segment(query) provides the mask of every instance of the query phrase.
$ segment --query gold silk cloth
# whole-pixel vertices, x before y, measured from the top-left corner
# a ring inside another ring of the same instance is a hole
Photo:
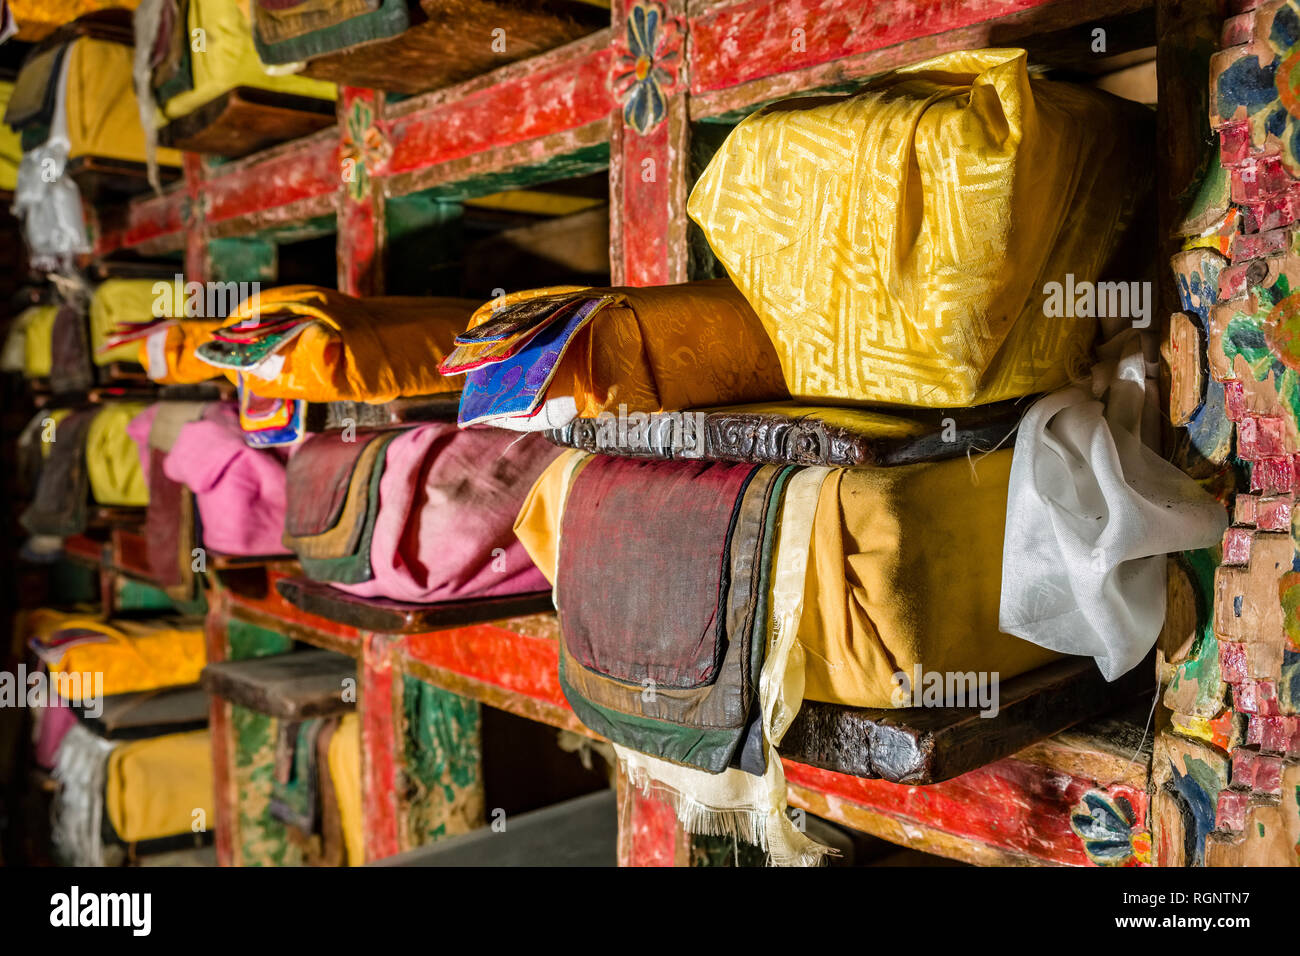
[[[693,189],[687,207],[725,268],[762,319],[778,353],[792,396],[947,408],[987,403],[1057,388],[1086,367],[1095,321],[1043,317],[1044,284],[1072,273],[1076,281],[1095,280],[1110,257],[1145,184],[1139,171],[1149,166],[1148,111],[1099,91],[1030,77],[1023,49],[989,49],[943,55],[889,74],[853,96],[792,100],[762,108],[737,125]]]
[[[65,100],[68,138],[70,144],[69,159],[84,155],[141,163],[145,163],[145,139],[132,78],[132,46],[88,37],[80,37],[72,41],[66,56],[67,83]],[[181,153],[173,149],[158,149],[157,160],[160,165],[180,167]]]

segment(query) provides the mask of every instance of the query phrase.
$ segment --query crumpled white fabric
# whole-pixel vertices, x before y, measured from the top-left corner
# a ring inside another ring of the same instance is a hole
[[[1101,348],[1102,361],[1093,369],[1092,388],[1071,386],[1049,394],[1032,405],[1019,426],[1009,482],[999,621],[1000,630],[1061,653],[1094,657],[1105,679],[1114,680],[1141,662],[1153,646],[1164,622],[1166,553],[1209,547],[1219,542],[1227,525],[1226,510],[1194,481],[1143,443],[1143,417],[1155,407],[1155,387],[1137,334],[1131,330]]]
[[[67,75],[70,57],[65,57],[57,80],[56,99],[49,136],[45,143],[23,154],[17,174],[12,211],[23,223],[32,267],[39,270],[70,269],[76,255],[91,251],[86,231],[79,188],[66,172],[70,143],[67,131],[66,97]]]

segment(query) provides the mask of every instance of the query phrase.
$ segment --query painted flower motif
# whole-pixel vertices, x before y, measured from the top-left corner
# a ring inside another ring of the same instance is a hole
[[[370,176],[386,162],[391,154],[391,147],[373,121],[374,117],[373,109],[367,101],[358,98],[351,105],[345,126],[345,133],[340,148],[340,162],[344,172],[348,195],[354,200],[360,201],[368,194]]]
[[[667,117],[667,92],[677,83],[677,72],[680,55],[680,40],[677,22],[668,17],[664,8],[653,0],[639,0],[629,10],[625,43],[619,54],[613,84],[614,93],[622,104],[625,123],[641,135],[647,134]]]
[[[1102,791],[1089,791],[1071,811],[1070,822],[1071,829],[1081,840],[1088,858],[1098,866],[1129,866],[1150,863],[1151,848],[1149,835],[1145,829],[1137,829],[1137,816],[1129,800],[1119,795],[1113,797]]]

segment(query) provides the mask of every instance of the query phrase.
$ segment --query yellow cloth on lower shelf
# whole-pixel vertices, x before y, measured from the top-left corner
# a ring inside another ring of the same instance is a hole
[[[966,458],[892,467],[830,469],[818,498],[798,633],[805,660],[804,698],[852,706],[897,708],[895,673],[901,671],[914,683],[914,665],[926,672],[997,672],[1000,683],[1057,658],[1055,653],[998,631],[1005,507],[1012,452],[1007,449],[975,460],[976,481]],[[515,532],[540,570],[554,582],[563,496],[582,466],[583,452],[569,451],[552,462],[535,483],[516,521]],[[592,582],[592,587],[629,585],[612,582]]]
[[[109,622],[88,618],[68,618],[57,630],[90,630],[102,634],[107,639],[71,643],[59,654],[59,648],[45,648],[41,654],[52,674],[103,673],[103,694],[112,695],[197,683],[206,661],[204,633],[201,627],[179,628],[164,623],[131,621],[119,619]]]
[[[132,46],[81,36],[72,42],[66,55],[67,83],[65,103],[70,147],[69,158],[88,156],[141,163],[145,163],[145,141],[132,79]],[[172,149],[158,149],[157,160],[161,166],[181,166],[181,153]]]
[[[189,0],[187,39],[200,29],[205,40],[203,52],[190,53],[192,88],[173,97],[160,107],[165,118],[185,116],[230,90],[241,86],[333,101],[338,96],[335,83],[291,74],[269,75],[257,54],[246,12],[231,0]]]
[[[1025,50],[993,49],[949,53],[888,74],[855,95],[790,100],[756,110],[734,129],[693,188],[687,207],[724,267],[765,323],[793,397],[948,407],[982,404],[1054,389],[1086,365],[1096,319],[1049,317],[1044,312],[1048,281],[1096,281],[1148,183],[1150,114],[1145,109],[1096,90],[1030,77]]]
[[[113,402],[105,405],[92,421],[86,435],[86,463],[92,495],[95,501],[102,506],[146,506],[148,502],[148,487],[141,464],[139,448],[127,432],[129,422],[147,407],[146,403],[130,402]]]
[[[359,720],[354,712],[342,716],[328,747],[328,771],[333,784],[341,821],[349,867],[363,865],[365,861],[362,821],[361,770]]]
[[[109,756],[106,778],[105,807],[108,818],[117,834],[125,842],[130,843],[191,833],[197,821],[210,829],[214,820],[214,792],[210,734],[208,729],[125,742],[116,747]]]

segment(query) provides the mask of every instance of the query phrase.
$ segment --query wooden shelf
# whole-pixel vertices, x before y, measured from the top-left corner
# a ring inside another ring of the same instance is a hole
[[[298,721],[350,712],[355,709],[355,703],[344,700],[345,681],[356,679],[356,663],[351,657],[325,650],[312,649],[281,655],[247,660],[212,662],[203,669],[201,680],[202,686],[208,693],[234,704],[287,721]]]
[[[393,634],[424,633],[516,616],[552,610],[550,591],[500,597],[493,597],[432,604],[414,604],[374,598],[358,598],[325,584],[302,578],[288,578],[276,581],[276,588],[284,599],[299,610],[360,630]]]

